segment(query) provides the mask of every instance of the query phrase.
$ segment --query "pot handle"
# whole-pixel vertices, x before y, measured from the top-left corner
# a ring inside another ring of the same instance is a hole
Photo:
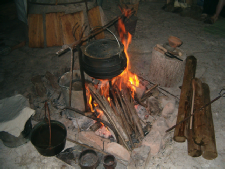
[[[112,34],[115,38],[118,44],[119,48],[119,50],[121,46],[119,41],[115,34],[107,28],[105,29]],[[97,26],[93,28],[92,29],[92,30],[98,27],[102,27],[101,26]],[[119,58],[120,56],[120,51],[119,53]]]
[[[121,47],[118,39],[114,33],[107,28],[105,29],[112,34],[115,38],[118,44],[120,50],[120,46]],[[120,57],[120,52],[119,55]]]

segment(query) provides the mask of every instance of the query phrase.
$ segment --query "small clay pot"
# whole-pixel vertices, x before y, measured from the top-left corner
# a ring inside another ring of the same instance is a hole
[[[169,43],[170,46],[174,48],[181,46],[182,42],[180,39],[174,36],[170,36],[168,39]]]
[[[117,164],[116,158],[112,155],[107,155],[105,156],[104,156],[103,160],[103,164],[105,168],[106,169],[115,169],[115,168]]]
[[[85,149],[87,150],[82,151],[79,156],[79,164],[81,168],[82,169],[96,169],[99,164],[99,160],[97,154],[94,150],[89,149]]]

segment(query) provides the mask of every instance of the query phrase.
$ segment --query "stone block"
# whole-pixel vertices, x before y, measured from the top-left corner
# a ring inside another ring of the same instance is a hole
[[[110,143],[105,146],[105,151],[124,160],[127,161],[131,160],[130,159],[130,152],[121,145],[117,143],[113,142]]]

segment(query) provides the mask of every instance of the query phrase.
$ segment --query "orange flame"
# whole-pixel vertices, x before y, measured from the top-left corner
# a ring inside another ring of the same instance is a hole
[[[98,118],[99,118],[103,115],[103,111],[99,109],[97,109],[95,110],[99,113],[97,117]]]
[[[110,102],[111,100],[109,96],[107,99],[110,104]]]
[[[134,98],[134,94],[136,90],[136,87],[139,87],[139,80],[137,76],[129,71],[130,67],[130,60],[128,52],[129,43],[130,44],[132,39],[132,35],[128,32],[127,32],[124,24],[121,18],[120,20],[119,18],[118,23],[118,31],[122,42],[124,46],[124,52],[127,59],[127,68],[119,75],[121,79],[124,79],[119,83],[119,87],[120,91],[122,89],[121,87],[122,83],[128,84],[126,85],[131,88],[132,93],[132,97]],[[126,12],[124,13],[129,15],[129,13],[125,13],[130,11],[123,11]]]
[[[91,112],[94,112],[92,104],[92,96],[90,94],[89,101],[89,106],[91,110]]]
[[[106,126],[101,122],[99,123],[102,124],[101,128],[104,126],[107,131],[110,132]]]

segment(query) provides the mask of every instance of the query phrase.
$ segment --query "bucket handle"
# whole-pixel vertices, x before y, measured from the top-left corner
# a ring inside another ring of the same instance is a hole
[[[49,109],[48,104],[49,103],[45,102],[45,118],[46,122],[47,120],[48,119],[49,129],[49,147],[51,147],[51,124],[50,113]],[[47,119],[46,115],[46,108],[48,112],[48,118]]]

